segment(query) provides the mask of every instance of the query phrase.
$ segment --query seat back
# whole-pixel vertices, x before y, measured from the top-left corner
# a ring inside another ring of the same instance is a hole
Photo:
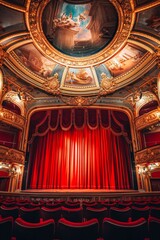
[[[3,240],[11,240],[12,233],[13,227],[13,219],[10,215],[10,217],[2,218],[0,220],[0,239]]]
[[[131,209],[130,207],[120,208],[115,207],[111,207],[110,210],[110,218],[112,218],[116,220],[123,221],[125,222],[129,220],[130,217],[131,219]]]
[[[67,208],[79,208],[80,206],[80,202],[76,201],[78,202],[72,202],[69,201],[65,202],[63,206]]]
[[[125,222],[120,221],[109,218],[105,218],[103,221],[102,228],[102,236],[104,240],[144,240],[147,235],[147,221],[143,218],[141,218],[138,220],[137,221]]]
[[[149,230],[149,234],[150,240],[159,240],[160,238],[160,219],[153,217],[149,217],[148,222]]]
[[[55,228],[54,221],[53,219],[48,220],[38,223],[31,223],[27,222],[20,218],[17,218],[14,225],[15,233],[16,240],[53,240],[54,236],[54,232]]]
[[[95,218],[98,220],[99,224],[99,234],[102,235],[102,223],[104,218],[107,217],[108,217],[109,212],[108,212],[107,208],[104,207],[100,208],[94,208],[88,207],[86,210],[86,219],[89,220]]]
[[[0,215],[4,218],[11,216],[15,219],[18,218],[19,212],[19,208],[16,206],[12,207],[8,207],[3,205],[0,207]]]
[[[148,206],[142,208],[141,206],[140,208],[138,207],[133,206],[132,209],[132,220],[136,220],[142,217],[146,219],[147,220],[148,220],[150,209]]]
[[[29,222],[34,223],[38,223],[40,220],[40,209],[39,207],[33,208],[29,208],[21,207],[19,210],[19,214],[20,218],[21,218],[26,221]]]
[[[151,207],[150,210],[150,216],[157,218],[159,218],[160,220],[160,207]]]
[[[63,218],[59,220],[58,224],[58,228],[59,236],[61,240],[96,240],[98,237],[98,232],[99,226],[98,221],[97,219],[93,219],[85,222],[77,223],[69,221]]]
[[[83,211],[82,207],[76,208],[70,208],[62,207],[62,217],[70,221],[77,222],[82,222],[83,218]]]
[[[41,217],[43,220],[54,219],[55,222],[59,222],[58,221],[61,217],[62,211],[61,207],[50,209],[52,208],[42,207],[40,211],[41,213]]]

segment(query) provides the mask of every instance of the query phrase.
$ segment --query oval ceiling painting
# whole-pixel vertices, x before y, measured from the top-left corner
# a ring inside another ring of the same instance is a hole
[[[43,30],[46,37],[52,46],[60,52],[70,56],[77,57],[83,57],[88,56],[94,54],[98,52],[104,48],[110,43],[114,36],[116,32],[118,24],[118,15],[116,10],[114,6],[108,0],[82,1],[74,1],[74,3],[69,1],[59,0],[61,1],[52,0],[46,7],[43,12],[42,21]]]

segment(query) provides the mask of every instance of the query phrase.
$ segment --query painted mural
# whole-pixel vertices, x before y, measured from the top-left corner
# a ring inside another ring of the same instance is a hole
[[[73,68],[69,68],[65,77],[64,82],[64,87],[73,88],[79,88],[92,87],[96,86],[95,79],[95,77],[94,77],[91,69],[89,68],[79,68],[81,69]]]
[[[135,66],[137,65],[137,64],[144,55],[146,51],[143,49],[139,47],[132,44],[127,44],[123,49],[123,50],[118,53],[115,57],[111,58],[111,60],[107,61],[105,64],[105,65],[110,72],[111,76],[114,77],[118,76],[125,73],[126,72],[130,70]]]
[[[18,56],[19,57],[21,62],[30,70],[37,74],[42,76],[43,77],[49,77],[53,75],[53,71],[56,64],[55,62],[51,61],[46,58],[35,48],[33,44],[27,44],[15,50],[15,52]]]
[[[63,53],[68,54],[66,55],[81,57],[90,55],[96,53],[105,47],[113,38],[117,28],[118,18],[117,13],[113,5],[108,0],[104,1],[89,1],[85,4],[78,3],[74,4],[68,3],[62,0],[57,2],[58,1],[53,0],[48,5],[44,11],[42,19],[43,31],[51,45]]]
[[[141,31],[151,32],[156,35],[158,34],[160,37],[160,6],[159,6],[152,8],[142,12],[143,13],[139,13],[137,18],[136,29],[143,30]]]

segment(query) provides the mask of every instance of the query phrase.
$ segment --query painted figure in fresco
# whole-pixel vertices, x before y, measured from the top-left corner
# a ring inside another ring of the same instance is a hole
[[[55,28],[59,27],[70,28],[78,27],[80,26],[80,22],[84,20],[85,20],[85,16],[83,14],[79,14],[76,21],[74,19],[73,21],[72,14],[71,12],[68,17],[66,14],[67,13],[62,13],[61,17],[59,18],[54,19],[53,22],[54,25],[52,26]]]
[[[90,84],[92,81],[92,77],[87,73],[88,72],[84,70],[86,69],[80,69],[77,73],[70,71],[68,72],[66,82],[72,84]]]

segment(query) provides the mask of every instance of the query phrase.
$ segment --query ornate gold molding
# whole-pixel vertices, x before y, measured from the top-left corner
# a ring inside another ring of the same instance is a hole
[[[58,78],[58,73],[56,73],[51,77],[47,77],[46,83],[45,81],[43,84],[44,86],[44,90],[48,92],[48,93],[57,94],[59,93],[59,89],[60,85]]]
[[[160,145],[159,145],[157,146],[156,146],[149,148],[143,150],[135,153],[135,162],[136,164],[149,163],[153,162],[160,161]]]
[[[152,111],[148,113],[136,118],[135,120],[136,130],[138,131],[147,127],[153,124],[160,122],[160,110],[159,108],[157,109]]]
[[[25,158],[25,153],[14,149],[10,149],[10,148],[4,146],[0,146],[0,161],[5,162],[13,163],[24,164]]]
[[[0,108],[0,120],[12,125],[18,128],[23,129],[25,124],[25,120],[24,117],[23,117],[12,112],[6,109],[2,108]]]
[[[3,49],[1,45],[0,46],[0,68],[3,64],[6,57],[7,58],[8,57],[8,53],[6,53]]]
[[[101,76],[101,81],[100,88],[101,86],[100,91],[100,95],[104,95],[114,92],[116,87],[115,88],[116,84],[113,80],[113,78],[108,78],[106,74],[104,73],[102,73]]]
[[[123,47],[127,40],[131,31],[133,22],[132,6],[129,0],[124,0],[121,4],[117,1],[111,1],[117,11],[119,19],[120,19],[118,28],[115,36],[109,45],[103,50],[98,53],[88,57],[78,58],[74,57],[70,57],[66,55],[61,53],[51,46],[43,33],[42,27],[42,23],[41,18],[42,18],[42,14],[46,6],[49,2],[49,0],[36,0],[38,1],[31,0],[28,7],[28,11],[26,11],[26,18],[29,29],[34,42],[43,54],[47,54],[49,58],[63,65],[72,66],[89,66],[98,64],[103,62],[112,57],[119,49]],[[37,20],[40,19],[40,21]]]
[[[98,96],[85,97],[79,96],[74,97],[64,96],[60,96],[62,101],[68,105],[75,106],[87,106],[91,105],[97,101],[98,97]]]

